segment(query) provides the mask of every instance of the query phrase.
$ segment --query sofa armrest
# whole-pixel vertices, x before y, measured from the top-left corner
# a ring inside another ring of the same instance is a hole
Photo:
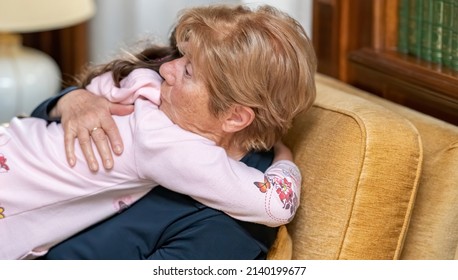
[[[297,118],[285,141],[292,150],[303,177],[303,187],[300,206],[294,219],[287,227],[293,244],[292,259],[399,259],[402,250],[416,195],[422,165],[423,153],[420,137],[416,129],[409,121],[397,114],[379,105],[341,91],[318,86],[317,100],[311,110]]]

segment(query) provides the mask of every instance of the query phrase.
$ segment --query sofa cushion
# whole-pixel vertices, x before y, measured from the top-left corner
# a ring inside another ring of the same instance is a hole
[[[317,84],[317,99],[311,110],[297,118],[285,141],[292,150],[303,177],[303,187],[300,206],[294,219],[287,227],[293,243],[293,259],[399,259],[410,219],[415,198],[422,162],[422,150],[421,141],[417,131],[411,123],[399,115],[378,105],[336,89]]]
[[[332,78],[322,75],[317,75],[316,82],[323,88],[331,88],[361,97],[372,102],[379,104],[397,113],[410,121],[417,128],[422,140],[424,157],[422,171],[422,175],[420,179],[416,201],[412,216],[401,259],[458,259],[458,134],[458,127],[419,112],[381,98],[338,81]]]

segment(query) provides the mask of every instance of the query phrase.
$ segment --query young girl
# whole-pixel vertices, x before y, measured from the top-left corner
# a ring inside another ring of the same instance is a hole
[[[81,163],[72,168],[66,164],[63,143],[63,131],[61,125],[53,123],[48,125],[45,121],[32,118],[20,119],[14,118],[8,127],[0,129],[0,259],[32,258],[45,254],[49,248],[85,228],[127,207],[151,190],[152,182],[177,192],[189,195],[201,203],[220,210],[237,219],[274,226],[286,223],[292,219],[299,202],[301,179],[298,168],[292,163],[290,154],[280,146],[273,164],[264,174],[228,157],[225,150],[206,138],[182,129],[171,121],[159,108],[161,101],[160,90],[162,79],[158,73],[150,69],[138,68],[129,73],[116,87],[112,77],[117,73],[106,72],[93,78],[87,89],[95,94],[104,96],[111,101],[135,105],[135,110],[130,116],[115,117],[126,147],[125,151],[117,160],[112,170],[104,170],[94,173]],[[83,159],[82,150],[77,150],[77,158]]]

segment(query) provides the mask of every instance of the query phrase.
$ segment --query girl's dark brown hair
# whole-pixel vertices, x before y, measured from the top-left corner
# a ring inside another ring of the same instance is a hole
[[[78,86],[83,87],[87,86],[93,78],[107,72],[111,71],[115,85],[119,87],[120,81],[128,75],[132,71],[139,68],[147,68],[159,72],[159,68],[162,64],[172,60],[181,56],[177,47],[175,36],[175,30],[172,31],[169,42],[169,46],[165,46],[153,45],[136,54],[132,54],[128,57],[115,59],[107,63],[89,67],[76,78]]]

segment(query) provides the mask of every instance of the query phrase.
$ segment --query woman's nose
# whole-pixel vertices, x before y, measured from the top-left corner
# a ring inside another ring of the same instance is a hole
[[[159,69],[159,73],[162,77],[168,84],[173,85],[175,82],[175,70],[174,72],[175,67],[174,60],[172,60],[161,65]]]

